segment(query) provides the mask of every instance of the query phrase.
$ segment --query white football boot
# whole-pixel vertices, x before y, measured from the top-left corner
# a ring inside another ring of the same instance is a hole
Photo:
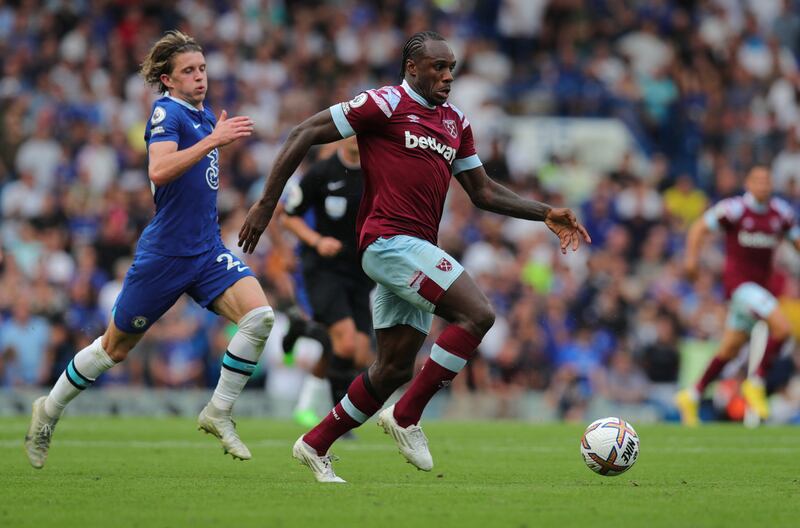
[[[249,450],[239,437],[235,429],[236,425],[232,418],[230,411],[223,411],[216,408],[209,402],[198,415],[198,430],[203,431],[214,436],[219,439],[224,450],[224,454],[230,454],[234,459],[245,460],[251,459],[251,454]]]
[[[292,452],[294,458],[304,465],[310,468],[316,480],[321,483],[345,483],[346,481],[335,474],[332,467],[332,462],[335,458],[331,455],[321,456],[317,454],[316,450],[303,441],[303,435],[294,444]]]
[[[401,427],[397,422],[393,416],[394,404],[379,413],[377,424],[384,429],[385,433],[393,437],[396,442],[400,452],[409,462],[420,470],[429,471],[433,468],[433,464],[432,457],[428,448],[427,438],[419,425],[411,425],[406,428]]]
[[[34,401],[32,408],[32,416],[30,425],[26,435],[24,443],[27,455],[32,466],[37,469],[42,469],[46,460],[54,429],[59,419],[49,418],[44,409],[44,403],[47,397],[43,396]]]

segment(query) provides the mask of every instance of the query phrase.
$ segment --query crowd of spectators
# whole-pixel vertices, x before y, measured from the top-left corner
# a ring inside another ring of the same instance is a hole
[[[397,83],[403,41],[416,30],[435,29],[448,39],[459,62],[451,99],[471,118],[480,154],[490,175],[524,195],[576,208],[595,244],[564,258],[543,226],[478,212],[454,183],[440,232],[440,245],[460,260],[492,301],[499,316],[468,375],[460,377],[453,390],[484,390],[512,396],[524,390],[540,390],[563,417],[577,417],[595,395],[623,404],[647,401],[658,387],[675,388],[685,342],[713,340],[720,332],[726,308],[718,280],[723,254],[713,245],[705,253],[704,270],[694,284],[680,273],[685,230],[713,201],[739,192],[743,174],[754,163],[772,166],[776,191],[800,206],[800,2],[793,0],[436,0],[342,0],[335,2],[284,0],[137,2],[89,0],[74,2],[20,0],[0,3],[0,320],[0,387],[49,386],[74,354],[104,330],[140,233],[154,212],[142,135],[154,95],[136,72],[150,45],[167,29],[178,28],[196,37],[204,47],[210,83],[207,105],[256,120],[256,135],[227,148],[220,160],[219,210],[224,241],[233,249],[243,215],[261,187],[283,138],[302,119],[365,88]],[[519,169],[502,124],[507,116],[617,117],[632,132],[631,155],[622,157],[614,170],[592,174],[590,197],[578,200],[544,179],[568,181],[569,153],[554,153],[550,164],[533,171]],[[232,326],[184,299],[154,326],[129,360],[103,376],[101,383],[164,387],[212,387]],[[290,295],[294,258],[290,240],[274,232],[247,262],[258,275],[270,299],[279,306]],[[797,258],[782,251],[784,296],[798,297]],[[789,400],[796,392],[788,375],[779,384]],[[781,362],[782,373],[794,371],[792,357]]]

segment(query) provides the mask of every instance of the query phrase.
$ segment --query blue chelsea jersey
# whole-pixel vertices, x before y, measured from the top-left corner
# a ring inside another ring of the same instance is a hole
[[[139,248],[158,254],[172,256],[190,256],[204,253],[221,242],[216,201],[219,184],[218,149],[215,148],[183,174],[168,184],[154,188],[155,215],[140,237]],[[168,95],[155,101],[145,131],[145,141],[148,147],[155,142],[166,141],[176,141],[179,150],[187,149],[212,133],[216,120],[212,112],[205,106],[202,111],[183,101]]]

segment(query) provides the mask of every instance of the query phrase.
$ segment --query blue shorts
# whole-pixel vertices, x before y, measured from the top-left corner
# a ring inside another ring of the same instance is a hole
[[[408,325],[425,334],[429,332],[437,302],[464,270],[461,264],[439,247],[421,239],[405,235],[398,235],[387,238],[379,238],[367,247],[362,256],[362,267],[367,275],[377,283],[373,309],[373,323],[375,329],[389,328],[398,325]]]
[[[137,249],[132,265],[126,275],[122,289],[115,303],[113,315],[115,326],[126,333],[143,333],[171,307],[183,293],[188,293],[201,307],[208,308],[212,302],[228,288],[243,278],[254,275],[248,266],[241,262],[223,245],[219,244],[212,249],[202,254],[187,257],[177,256],[166,256]]]

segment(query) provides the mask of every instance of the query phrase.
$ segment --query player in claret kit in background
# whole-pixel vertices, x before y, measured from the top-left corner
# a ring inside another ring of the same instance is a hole
[[[365,187],[358,218],[359,249],[363,269],[377,284],[372,316],[377,340],[377,360],[351,384],[346,395],[318,425],[295,442],[292,455],[310,468],[319,482],[343,482],[333,471],[328,451],[333,442],[380,410],[387,398],[412,377],[415,358],[430,328],[433,312],[449,322],[432,349],[432,354],[399,401],[381,412],[377,423],[394,438],[402,454],[416,467],[429,472],[434,464],[419,422],[423,409],[438,389],[448,384],[466,364],[495,320],[489,301],[455,259],[436,246],[437,234],[451,175],[455,175],[475,205],[489,211],[545,223],[559,237],[562,252],[578,248],[581,239],[591,240],[571,211],[524,199],[488,178],[477,155],[469,120],[454,106],[447,102],[456,62],[448,43],[435,32],[423,32],[413,35],[404,46],[401,68],[402,85],[371,90],[316,114],[293,129],[279,153],[260,200],[250,210],[238,238],[245,252],[251,252],[272,216],[284,186],[312,145],[332,142],[344,137],[357,136]]]
[[[763,377],[791,334],[790,324],[780,309],[776,298],[769,290],[773,269],[773,254],[783,238],[787,238],[800,251],[800,230],[791,206],[783,200],[772,196],[771,174],[765,167],[753,167],[745,179],[746,194],[720,201],[692,224],[688,232],[685,262],[687,276],[696,276],[703,239],[710,232],[724,232],[726,257],[723,275],[723,284],[726,296],[730,300],[727,319],[718,352],[708,365],[700,380],[692,387],[683,390],[675,396],[683,424],[693,426],[699,423],[698,408],[699,402],[707,386],[718,377],[724,366],[736,356],[749,339],[752,329],[758,320],[765,320],[769,330],[769,337],[764,354],[755,374],[743,383],[742,390],[749,406],[763,419],[769,414]]]
[[[247,265],[237,260],[222,243],[218,222],[216,199],[219,182],[218,148],[252,134],[253,122],[247,116],[228,118],[224,109],[218,121],[204,103],[207,86],[206,64],[201,48],[193,38],[173,30],[156,42],[142,65],[141,73],[148,84],[166,94],[155,102],[144,134],[148,148],[148,171],[157,212],[141,235],[133,262],[115,304],[107,332],[75,356],[48,395],[34,401],[32,420],[24,443],[31,464],[38,469],[44,465],[54,429],[66,405],[105,371],[124,360],[149,327],[186,292],[201,305],[237,324],[238,330],[231,340],[223,360],[220,379],[213,396],[197,418],[200,429],[219,438],[226,453],[244,461],[252,456],[236,432],[231,416],[233,405],[254,370],[274,321],[273,313],[258,282]]]
[[[327,364],[325,371],[334,404],[342,399],[355,375],[355,366],[366,366],[369,362],[372,325],[370,309],[370,293],[375,285],[360,267],[356,236],[356,223],[363,187],[358,147],[355,136],[342,141],[334,154],[312,165],[298,184],[289,183],[285,195],[283,225],[297,236],[303,244],[301,254],[303,279],[314,321],[327,327],[330,337],[332,353],[319,361]],[[309,390],[321,381],[312,373],[307,377],[301,392],[296,417],[297,421],[307,426],[314,425],[319,419],[307,404]],[[309,211],[313,213],[313,227],[306,222],[302,215]],[[314,418],[311,423],[303,423],[312,414]]]

